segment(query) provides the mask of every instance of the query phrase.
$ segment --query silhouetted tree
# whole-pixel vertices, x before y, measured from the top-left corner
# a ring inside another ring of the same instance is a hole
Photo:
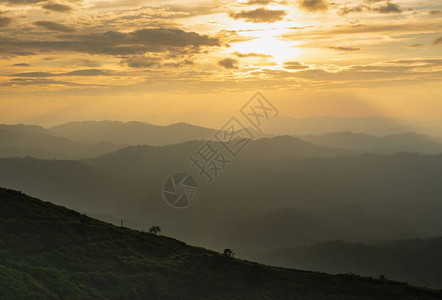
[[[234,257],[236,253],[231,249],[227,248],[226,250],[225,248],[223,254],[228,257]]]
[[[149,232],[155,234],[157,234],[161,232],[161,228],[159,226],[153,225],[155,226],[150,227]]]

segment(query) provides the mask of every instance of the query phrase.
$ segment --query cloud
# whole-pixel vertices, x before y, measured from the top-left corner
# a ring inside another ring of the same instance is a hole
[[[258,9],[247,11],[242,11],[238,13],[231,13],[228,15],[234,19],[243,19],[247,21],[247,22],[260,23],[273,23],[277,21],[283,20],[283,19],[286,14],[287,13],[283,10],[269,10],[265,8],[258,8]]]
[[[62,74],[64,76],[105,76],[109,75],[109,73],[105,71],[98,69],[84,69],[82,70],[77,70]]]
[[[401,13],[402,11],[403,10],[399,7],[400,6],[389,1],[387,1],[387,2],[385,5],[374,8],[371,10],[384,14],[397,13]]]
[[[320,11],[324,11],[328,9],[328,2],[325,0],[299,0],[299,7],[304,10],[306,11],[313,12]]]
[[[19,63],[12,65],[15,66],[22,67],[26,67],[30,66],[30,64],[24,63]]]
[[[340,10],[338,12],[339,15],[346,15],[352,13],[358,13],[363,11],[367,8],[366,7],[365,5],[359,5],[357,6],[350,7],[344,6],[346,7],[340,8]]]
[[[124,60],[123,63],[127,64],[129,67],[136,68],[147,68],[156,67],[160,66],[159,60],[156,58],[147,57],[143,56],[135,56]]]
[[[237,60],[229,58],[228,58],[218,61],[218,64],[223,67],[227,69],[238,69],[238,66],[239,62]]]
[[[74,29],[70,27],[66,26],[62,24],[57,23],[48,21],[36,21],[38,22],[34,22],[34,25],[44,28],[48,30],[58,31],[63,32],[70,32],[74,31]]]
[[[53,74],[45,72],[28,72],[24,73],[16,73],[9,76],[16,77],[50,77],[54,76]]]
[[[250,0],[245,4],[252,5],[267,5],[275,1],[271,0]]]
[[[78,66],[96,67],[100,67],[101,65],[101,63],[88,59],[75,59],[71,61],[72,64]]]
[[[59,3],[50,2],[52,3],[48,3],[42,6],[45,9],[57,12],[69,12],[73,10],[70,6],[62,4],[57,4]]]
[[[44,0],[0,0],[0,3],[6,3],[12,5],[24,5],[35,4],[46,1]]]
[[[370,6],[373,4],[377,5],[376,4],[383,1],[384,0],[366,0],[364,1],[370,5],[361,4],[356,6],[350,7],[345,6],[339,9],[338,14],[342,16],[345,15],[352,13],[359,13],[365,11],[372,11],[384,14],[396,13],[400,13],[403,11],[402,10],[399,5],[393,3],[389,1],[388,1],[383,5],[378,6],[374,7]]]
[[[428,12],[430,13],[428,14],[433,15],[437,15],[442,14],[442,10],[432,10]]]
[[[405,47],[410,48],[424,48],[426,47],[422,44],[410,44],[412,45],[408,45]]]
[[[214,38],[193,32],[188,32],[178,29],[157,28],[159,29],[143,29],[132,32],[122,33],[123,32],[110,31],[103,33],[95,33],[79,35],[75,34],[58,36],[56,40],[23,40],[7,37],[0,37],[0,53],[10,53],[20,51],[25,48],[28,51],[52,51],[75,52],[93,54],[112,55],[116,56],[123,55],[140,55],[149,52],[172,52],[176,56],[199,52],[201,47],[210,47],[221,46],[221,42],[218,38]]]
[[[299,62],[284,62],[284,68],[286,69],[297,70],[301,70],[309,68],[309,67],[304,65]]]
[[[438,45],[442,44],[442,37],[440,37],[435,39],[432,41],[433,46],[434,45]]]
[[[9,26],[12,21],[12,19],[8,17],[0,17],[0,27],[5,27]]]
[[[251,57],[273,57],[270,55],[260,53],[250,52],[251,53],[246,53],[234,52],[233,54],[238,57],[242,58]]]
[[[387,63],[396,64],[403,64],[411,66],[431,67],[436,66],[442,66],[442,59],[419,59],[411,60],[413,59],[410,59],[406,60],[401,60],[391,61]]]
[[[34,85],[38,86],[49,85],[61,85],[75,87],[82,86],[86,86],[86,84],[75,83],[50,79],[44,78],[15,78],[11,80],[11,81],[0,84],[0,85],[5,86],[14,86],[18,85],[23,86],[30,86]]]
[[[399,34],[412,33],[419,34],[422,32],[440,32],[442,29],[442,23],[434,20],[429,20],[417,22],[413,22],[406,20],[399,23],[386,22],[374,24],[359,24],[361,23],[335,26],[327,29],[315,29],[308,31],[298,31],[295,33],[291,33],[283,35],[283,38],[291,40],[308,39],[316,40],[319,37],[328,37],[332,36],[336,37],[339,35],[351,35],[373,33],[390,33]]]
[[[97,69],[84,69],[82,70],[77,70],[65,73],[59,73],[37,72],[31,72],[17,73],[9,75],[9,76],[13,77],[30,78],[40,78],[51,77],[72,76],[106,76],[110,75],[109,73],[103,70]]]
[[[344,52],[359,51],[360,49],[361,48],[352,47],[327,47],[330,49],[338,51],[346,51]]]

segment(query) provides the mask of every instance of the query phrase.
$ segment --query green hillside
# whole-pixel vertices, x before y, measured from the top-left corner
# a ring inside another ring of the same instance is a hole
[[[0,299],[230,299],[403,299],[442,299],[442,292],[412,287],[406,284],[377,279],[362,278],[352,275],[335,276],[324,274],[271,267],[231,258],[200,248],[192,247],[173,239],[118,227],[87,217],[71,210],[32,198],[12,190],[0,189]]]

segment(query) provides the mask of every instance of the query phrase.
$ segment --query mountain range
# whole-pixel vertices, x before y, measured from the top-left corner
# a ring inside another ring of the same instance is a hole
[[[195,140],[214,140],[217,130],[184,123],[177,123],[165,126],[161,126],[140,122],[98,121],[84,121],[80,122],[73,122],[47,128],[33,125],[0,125],[0,157],[24,157],[29,156],[44,159],[82,159],[95,157],[130,146],[141,145],[159,146],[170,145]],[[434,154],[442,152],[442,144],[438,139],[397,129],[399,133],[383,136],[370,135],[366,133],[342,132],[334,132],[333,130],[353,128],[356,130],[364,128],[349,124],[345,127],[347,123],[338,118],[340,126],[327,126],[319,130],[320,135],[296,135],[297,138],[316,144],[357,153],[377,153],[381,154],[403,152]],[[253,134],[255,138],[274,137],[270,134],[259,132],[252,128],[248,128]],[[287,130],[287,135],[293,135],[301,130]],[[331,118],[326,118],[327,122],[334,122]],[[317,122],[321,123],[323,119],[318,118]],[[311,127],[315,124],[312,119]]]

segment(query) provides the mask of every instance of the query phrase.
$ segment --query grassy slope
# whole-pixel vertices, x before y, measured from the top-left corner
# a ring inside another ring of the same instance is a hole
[[[217,253],[200,248],[192,247],[173,239],[118,227],[86,217],[71,210],[32,198],[12,190],[0,189],[0,299],[279,299],[442,299],[442,292],[415,288],[405,284],[382,280],[344,276],[339,276],[270,267],[258,264],[225,257]]]

